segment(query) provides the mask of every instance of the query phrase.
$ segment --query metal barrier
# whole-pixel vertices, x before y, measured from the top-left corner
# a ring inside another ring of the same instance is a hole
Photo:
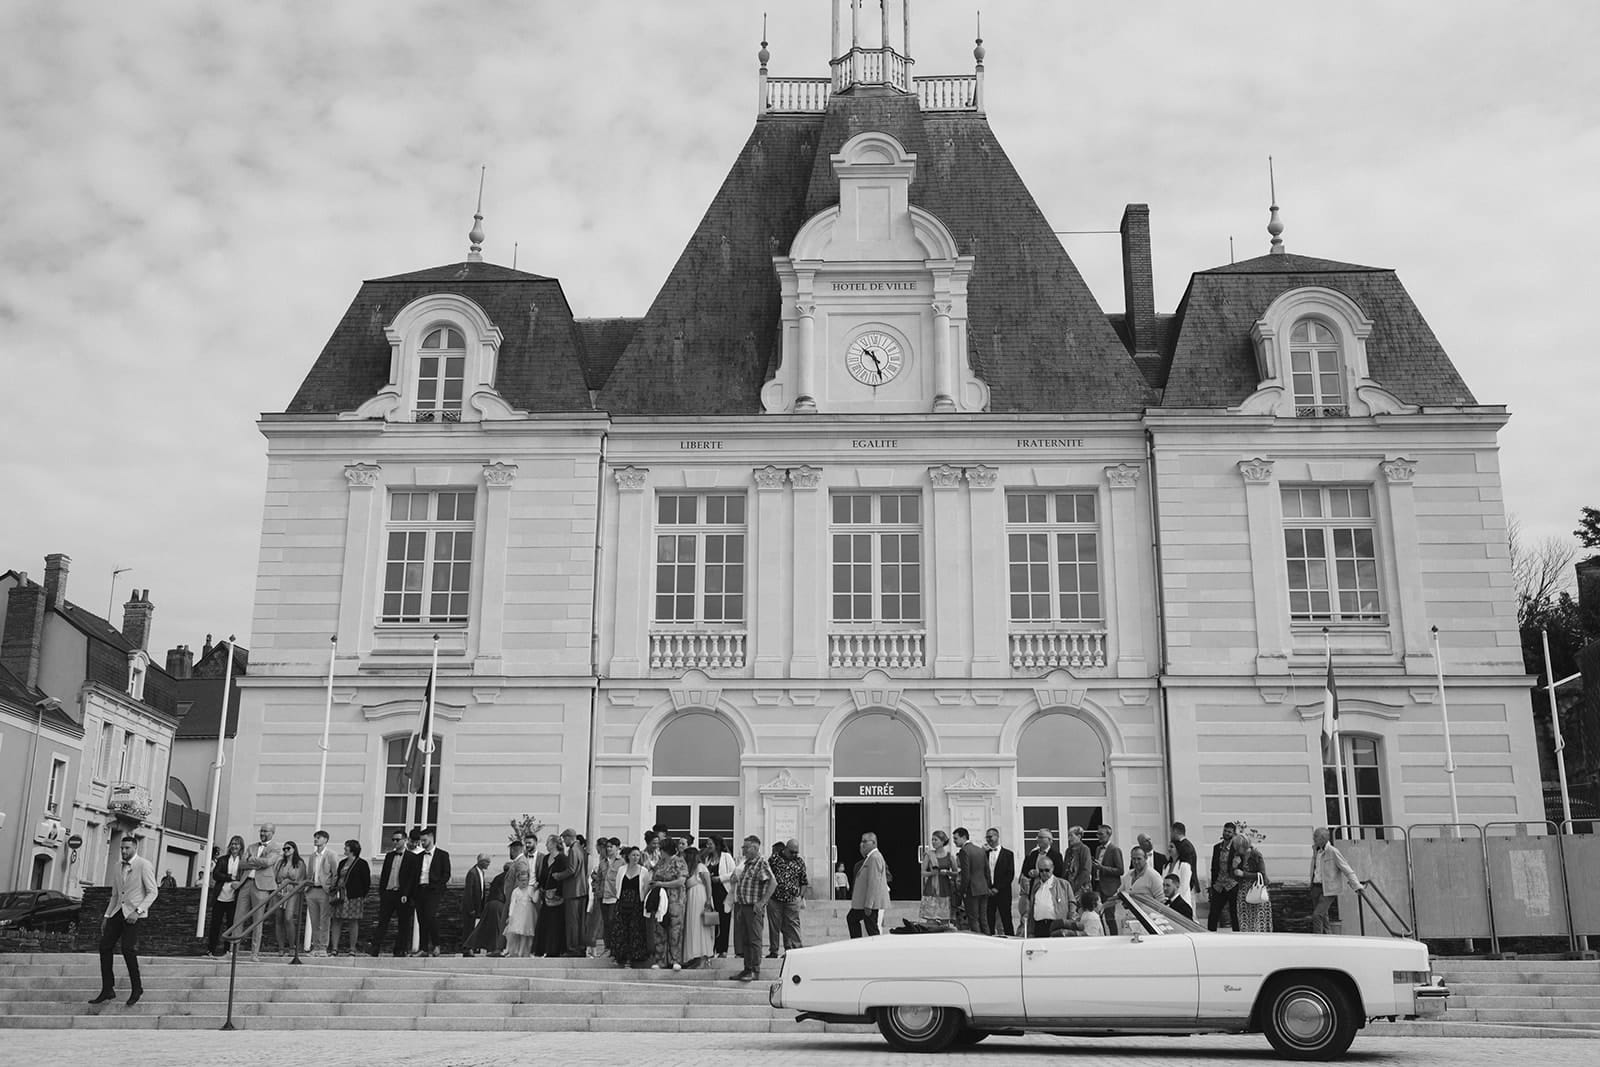
[[[1574,820],[1563,825],[1564,831],[1560,837],[1563,857],[1562,871],[1569,889],[1568,898],[1570,922],[1574,936],[1600,934],[1600,820]],[[1587,832],[1575,833],[1575,825],[1585,825]]]
[[[1487,902],[1495,935],[1492,949],[1498,953],[1500,936],[1568,936],[1570,946],[1575,950],[1562,839],[1552,822],[1540,820],[1488,823],[1483,827],[1484,862],[1488,889]],[[1537,835],[1528,831],[1536,826]]]
[[[1341,853],[1363,881],[1405,887],[1395,903],[1383,896],[1383,901],[1400,925],[1408,931],[1415,928],[1415,906],[1410,890],[1412,880],[1408,862],[1407,834],[1404,828],[1397,825],[1374,825],[1331,826],[1330,830]],[[1373,907],[1374,915],[1387,930],[1389,926],[1373,901],[1348,890],[1338,893],[1340,922],[1348,922],[1350,916],[1356,917],[1361,935],[1366,935],[1366,908]]]
[[[1411,892],[1415,913],[1414,927],[1417,937],[1468,939],[1486,937],[1495,940],[1494,915],[1488,904],[1488,874],[1484,859],[1483,828],[1471,823],[1442,823],[1412,825],[1407,832],[1409,864],[1412,876]],[[1448,832],[1448,836],[1430,836],[1428,831]]]

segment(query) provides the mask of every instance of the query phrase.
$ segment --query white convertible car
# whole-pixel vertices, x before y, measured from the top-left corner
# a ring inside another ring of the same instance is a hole
[[[1120,896],[1117,905],[1123,933],[1105,937],[995,938],[952,932],[869,938],[789,951],[768,999],[775,1008],[798,1010],[800,1020],[875,1022],[891,1046],[905,1052],[934,1052],[1001,1033],[1041,1032],[1082,1035],[1264,1032],[1278,1054],[1295,1059],[1334,1059],[1343,1054],[1367,1019],[1407,1019],[1443,1013],[1449,992],[1431,973],[1427,946],[1413,940],[1280,934],[1211,933],[1160,906]]]

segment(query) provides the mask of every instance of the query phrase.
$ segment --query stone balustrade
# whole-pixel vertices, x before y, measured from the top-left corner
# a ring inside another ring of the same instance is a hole
[[[829,665],[834,668],[884,668],[895,669],[920,668],[925,665],[926,631],[873,631],[869,632],[837,632],[829,634]]]
[[[650,650],[649,666],[653,670],[724,669],[745,667],[747,635],[744,631],[654,631],[649,634]]]
[[[1105,646],[1106,630],[1056,630],[1017,632],[1010,633],[1011,664],[1014,670],[1046,670],[1058,668],[1096,668],[1105,666]]]
[[[920,106],[925,111],[959,111],[976,109],[978,80],[976,75],[953,75],[947,76],[918,77],[914,80]]]

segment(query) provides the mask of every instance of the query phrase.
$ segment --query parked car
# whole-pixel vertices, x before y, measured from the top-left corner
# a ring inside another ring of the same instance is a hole
[[[932,1052],[980,1041],[992,1034],[1183,1034],[1263,1032],[1280,1056],[1295,1059],[1334,1059],[1346,1052],[1359,1028],[1373,1018],[1407,1019],[1443,1013],[1449,991],[1432,973],[1427,946],[1415,940],[1282,934],[1211,933],[1163,907],[1123,895],[1117,899],[1122,931],[1108,936],[1000,939],[956,932],[866,938],[789,951],[768,997],[774,1008],[798,1010],[798,1020],[875,1023],[890,1045],[903,1052]]]
[[[55,890],[25,890],[0,894],[0,930],[12,928],[62,930],[77,922],[81,903]]]

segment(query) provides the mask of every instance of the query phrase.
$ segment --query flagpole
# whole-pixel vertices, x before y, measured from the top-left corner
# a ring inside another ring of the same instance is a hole
[[[1572,818],[1567,778],[1564,761],[1564,741],[1561,730],[1556,692],[1556,682],[1554,678],[1548,642],[1548,629],[1541,629],[1541,636],[1553,733],[1555,760],[1559,776],[1563,813],[1563,823],[1562,832],[1566,832],[1570,829]]]
[[[429,812],[429,800],[431,792],[431,773],[434,749],[433,736],[435,725],[435,711],[438,682],[437,668],[438,664],[439,635],[435,634],[433,640],[432,660],[426,717],[425,736],[419,741],[424,759],[422,800],[420,825],[425,829],[430,825]]]
[[[326,777],[330,738],[334,677],[337,648],[337,638],[334,634],[330,639],[330,654],[326,695],[324,728],[320,745],[321,754],[316,812],[313,828],[313,835],[323,829]],[[312,935],[311,922],[305,923],[304,938],[304,945],[307,950],[311,948]]]
[[[224,741],[228,720],[233,674],[235,637],[231,634],[228,639],[228,651],[215,757],[212,768],[213,772],[206,844],[203,854],[203,871],[196,929],[196,938],[204,937],[207,918],[212,859],[212,851],[215,846],[217,812],[219,804],[221,776],[224,763]]]
[[[1328,627],[1323,627],[1324,644],[1329,686],[1325,695],[1325,700],[1334,702],[1333,729],[1330,736],[1331,745],[1333,749],[1336,778],[1338,810],[1345,827],[1353,827],[1346,788],[1342,758],[1342,741],[1339,731],[1335,691],[1332,687],[1333,681],[1330,631]]]
[[[1454,763],[1443,669],[1439,643],[1439,630],[1436,625],[1431,628],[1433,641],[1443,726],[1446,759],[1445,770],[1450,790],[1452,816],[1455,836],[1460,836],[1460,813],[1455,776],[1457,768]]]

